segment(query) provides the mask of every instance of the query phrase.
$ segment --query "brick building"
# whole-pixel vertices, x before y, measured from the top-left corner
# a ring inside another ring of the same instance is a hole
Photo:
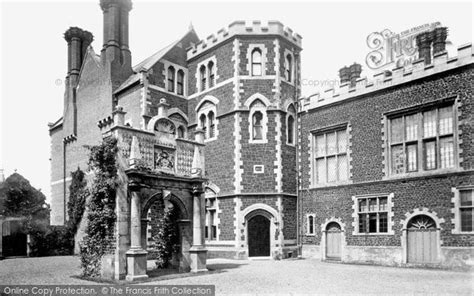
[[[391,265],[432,264],[447,266],[472,266],[474,235],[472,225],[474,177],[472,77],[472,46],[459,47],[457,57],[448,57],[442,40],[435,40],[432,58],[430,41],[418,37],[421,59],[414,62],[410,68],[398,68],[375,75],[374,82],[359,78],[362,68],[356,64],[341,70],[341,87],[337,90],[327,90],[323,94],[296,102],[301,96],[300,61],[301,37],[277,21],[248,23],[237,21],[201,41],[192,27],[179,39],[133,67],[128,42],[128,11],[132,8],[129,0],[101,0],[104,17],[104,46],[98,55],[91,46],[92,33],[72,27],[64,34],[68,47],[68,68],[63,117],[50,126],[52,146],[52,224],[63,224],[66,218],[67,189],[71,174],[78,166],[86,170],[87,151],[82,146],[98,143],[102,138],[103,128],[114,122],[110,115],[119,106],[124,109],[124,124],[132,129],[145,132],[154,131],[171,134],[180,144],[194,138],[195,133],[204,132],[205,176],[205,207],[204,236],[209,257],[220,256],[235,258],[260,257],[284,258],[297,255],[302,245],[303,254],[324,259]],[[148,204],[145,222],[157,219],[152,205]],[[155,231],[148,225],[141,245],[149,244],[150,235]],[[156,126],[164,116],[169,124]],[[175,157],[176,166],[184,159]]]
[[[474,255],[473,203],[474,193],[474,148],[473,125],[474,121],[473,82],[473,53],[471,44],[459,47],[456,57],[448,57],[442,40],[434,40],[433,57],[430,42],[418,39],[419,57],[410,67],[398,68],[375,75],[373,82],[359,77],[360,68],[355,65],[341,69],[341,84],[338,90],[330,89],[319,95],[303,99],[299,122],[299,144],[302,148],[297,160],[301,182],[300,186],[303,254],[326,260],[338,260],[343,262],[366,263],[400,266],[419,265],[431,265],[447,267],[472,267]]]
[[[301,37],[275,20],[264,25],[256,21],[249,26],[239,20],[201,41],[192,27],[177,41],[132,67],[128,41],[128,13],[132,7],[129,0],[100,0],[104,15],[104,44],[99,55],[90,45],[94,37],[91,33],[75,27],[66,31],[65,36],[68,46],[68,68],[63,117],[50,126],[52,148],[52,224],[63,224],[65,220],[70,172],[79,167],[86,171],[87,150],[82,146],[98,143],[102,137],[101,129],[112,121],[110,115],[118,106],[123,107],[125,124],[134,129],[152,131],[161,117],[166,116],[172,123],[167,131],[173,133],[177,139],[194,139],[195,131],[204,130],[205,156],[206,202],[205,238],[209,256],[225,256],[244,259],[249,256],[271,256],[276,258],[296,254],[296,112],[295,99],[300,96],[300,63]],[[154,219],[151,209],[148,214],[149,219]],[[148,234],[154,232],[149,226]]]

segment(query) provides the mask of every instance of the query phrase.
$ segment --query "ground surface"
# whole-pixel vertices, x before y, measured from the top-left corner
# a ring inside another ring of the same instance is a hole
[[[437,270],[396,268],[361,265],[353,265],[326,263],[313,259],[273,261],[241,261],[218,259],[211,259],[208,267],[217,271],[209,274],[150,282],[144,284],[170,285],[175,284],[211,284],[216,285],[216,295],[229,294],[266,294],[270,295],[281,294],[392,294],[469,295],[474,295],[474,273]],[[75,257],[47,257],[45,258],[29,258],[9,259],[0,261],[0,284],[94,284],[91,282],[85,281],[70,277],[80,273],[79,266],[79,259]]]

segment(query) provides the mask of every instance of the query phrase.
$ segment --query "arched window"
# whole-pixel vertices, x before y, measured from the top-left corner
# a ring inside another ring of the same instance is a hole
[[[215,118],[213,110],[208,113],[209,131],[209,138],[213,138],[215,135]]]
[[[285,64],[285,76],[287,81],[290,82],[292,81],[292,58],[290,54],[289,53],[286,57]]]
[[[262,74],[262,53],[260,49],[259,48],[255,48],[252,52],[251,56],[252,60],[251,65],[252,72],[251,75],[254,76],[261,76]]]
[[[290,144],[294,144],[294,119],[293,115],[289,115],[288,117],[287,126],[287,131],[288,143]]]
[[[173,66],[169,66],[171,67],[168,67],[168,91],[170,92],[174,92],[175,74],[175,68]]]
[[[262,112],[258,111],[256,111],[253,115],[252,117],[253,131],[252,139],[255,140],[259,140],[263,139],[263,126],[262,124],[263,116]]]
[[[205,90],[206,88],[206,66],[204,65],[203,64],[200,68],[200,73],[201,87],[201,91]]]
[[[215,74],[214,73],[214,64],[211,60],[208,64],[208,71],[209,87],[213,87],[214,85]]]
[[[178,138],[184,138],[185,136],[185,131],[183,126],[179,126],[177,130],[177,134]]]
[[[292,145],[294,145],[296,140],[295,139],[295,134],[296,126],[295,121],[296,115],[296,111],[293,105],[294,104],[290,104],[287,109],[287,113],[286,118],[287,118],[286,123],[286,128],[287,144]]]
[[[183,95],[184,93],[184,71],[182,70],[178,70],[177,75],[177,94],[179,95]]]
[[[207,138],[207,132],[206,134],[207,128],[207,123],[206,116],[205,114],[201,114],[200,119],[200,127],[204,132],[204,137]]]

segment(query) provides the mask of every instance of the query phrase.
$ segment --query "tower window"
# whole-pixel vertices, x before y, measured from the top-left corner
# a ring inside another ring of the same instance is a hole
[[[184,72],[183,70],[179,70],[177,73],[177,94],[179,95],[183,95],[184,93]]]
[[[175,68],[173,66],[169,66],[171,67],[168,67],[168,91],[170,92],[174,92],[175,74]]]
[[[209,86],[210,88],[214,86],[214,82],[215,77],[214,70],[214,64],[211,60],[208,64],[208,72]]]
[[[288,118],[288,123],[287,121],[288,127],[287,125],[288,133],[287,131],[288,137],[288,143],[290,144],[294,144],[294,119],[292,115],[291,114]]]
[[[215,127],[214,112],[212,111],[210,111],[208,115],[209,129],[209,138],[213,138],[215,135]]]
[[[200,68],[200,73],[201,87],[201,91],[205,90],[206,88],[206,68],[203,64]]]
[[[200,119],[200,126],[201,128],[204,132],[204,137],[207,138],[207,123],[206,116],[205,114],[201,114]]]
[[[263,135],[262,131],[263,127],[262,124],[263,116],[261,112],[260,111],[256,111],[253,115],[252,119],[253,125],[253,134],[252,136],[253,140],[259,140],[263,139]]]
[[[261,76],[262,74],[262,53],[260,49],[259,48],[255,48],[252,52],[251,59],[252,57],[252,64],[251,62],[252,68],[252,76]]]
[[[286,57],[285,62],[285,76],[287,81],[290,82],[292,81],[292,58],[290,54],[289,53]]]

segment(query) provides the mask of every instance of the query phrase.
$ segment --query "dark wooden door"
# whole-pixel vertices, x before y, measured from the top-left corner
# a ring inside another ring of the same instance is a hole
[[[27,256],[27,236],[22,231],[21,223],[18,221],[7,221],[3,223],[3,227],[2,231],[3,237],[2,245],[3,249],[3,256],[7,257],[14,256]]]
[[[251,218],[248,222],[248,239],[249,253],[249,257],[266,256],[270,256],[270,221],[265,216],[258,215]]]

